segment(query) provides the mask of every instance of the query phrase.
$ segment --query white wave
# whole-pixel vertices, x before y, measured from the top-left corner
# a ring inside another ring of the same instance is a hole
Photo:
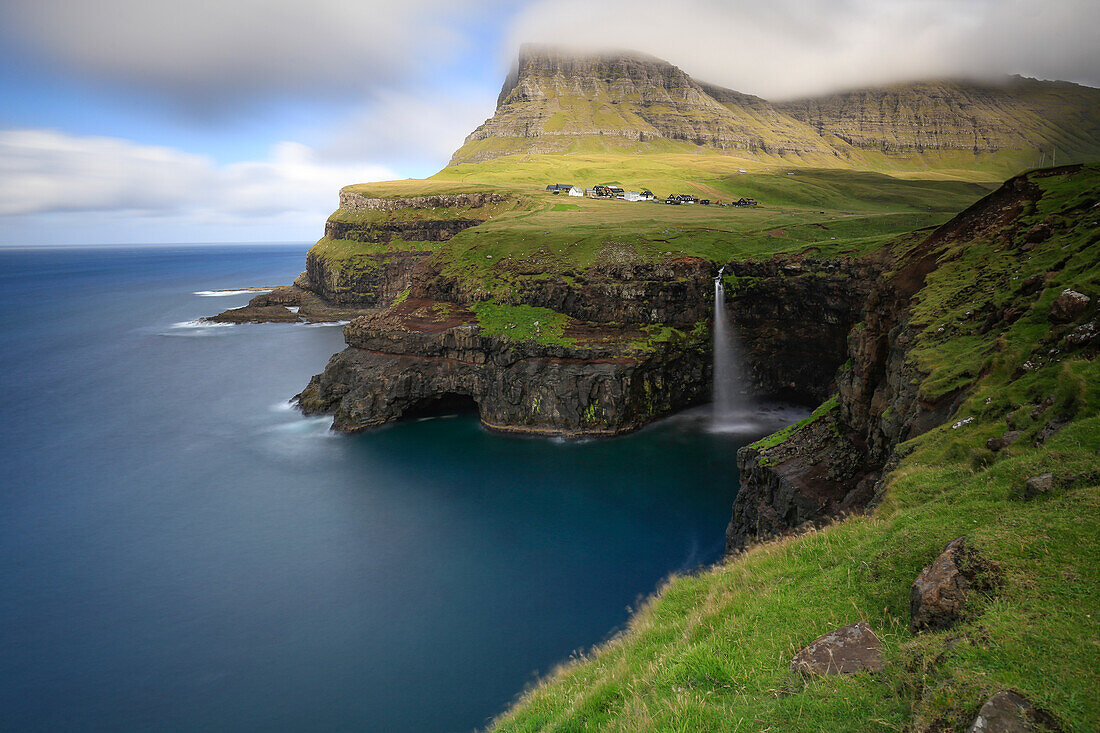
[[[292,400],[287,400],[276,404],[271,407],[271,411],[276,412],[290,412],[294,410],[294,404]]]
[[[322,327],[344,326],[351,322],[346,320],[342,320],[340,321],[330,322],[308,323],[304,324],[305,327],[315,328]]]
[[[211,290],[197,291],[192,294],[203,297],[221,297],[250,294],[256,294],[272,292],[273,288],[245,288],[247,289],[225,290]]]
[[[269,432],[281,434],[301,435],[311,437],[321,437],[325,438],[338,437],[340,435],[331,429],[333,420],[331,416],[323,416],[319,417],[303,417],[269,428]]]
[[[228,323],[214,322],[199,319],[195,320],[173,323],[171,328],[182,329],[206,329],[231,327],[237,324]]]

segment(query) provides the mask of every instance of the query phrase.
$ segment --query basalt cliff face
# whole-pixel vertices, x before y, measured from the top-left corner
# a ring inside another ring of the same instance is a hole
[[[296,400],[306,414],[333,413],[335,430],[356,431],[404,418],[463,408],[476,408],[484,425],[500,431],[561,435],[611,435],[635,429],[657,417],[697,402],[706,397],[710,365],[706,347],[697,340],[649,349],[624,349],[619,340],[575,346],[524,341],[482,334],[473,313],[451,303],[410,298],[387,312],[355,319],[344,331],[348,349],[334,356],[323,373],[313,378]],[[605,329],[601,336],[623,336],[614,329]]]
[[[990,154],[1013,150],[1037,162],[1056,147],[1065,162],[1100,155],[1100,90],[1065,82],[1050,82],[1014,77],[992,82],[932,81],[889,86],[779,103],[698,81],[666,61],[634,52],[580,54],[559,48],[525,45],[502,89],[494,115],[467,137],[466,143],[452,158],[451,165],[477,162],[512,154],[558,153],[595,146],[627,147],[635,153],[668,151],[658,143],[663,140],[711,149],[803,158],[843,165],[868,150],[896,157],[898,163],[927,152]]]
[[[727,550],[734,553],[751,543],[863,509],[875,501],[884,469],[889,468],[898,445],[945,422],[955,411],[980,373],[962,373],[956,386],[930,397],[920,392],[924,375],[912,357],[919,332],[929,324],[913,325],[913,308],[928,280],[944,262],[952,245],[990,239],[1026,252],[1052,236],[1053,227],[1073,221],[1052,215],[1039,224],[1020,224],[1024,214],[1033,213],[1041,192],[1032,179],[1038,176],[1074,173],[1073,166],[1016,177],[912,246],[897,253],[887,265],[887,274],[871,287],[863,304],[863,320],[847,333],[847,362],[836,375],[837,396],[806,426],[774,445],[766,441],[742,448],[737,456],[742,479],[727,532]],[[1043,277],[1031,277],[1014,286],[1018,306],[997,308],[990,304],[967,313],[974,321],[965,327],[994,341],[998,332],[1011,326],[1043,289]],[[1057,430],[1057,420],[1048,427]]]
[[[604,435],[632,431],[652,420],[709,399],[711,386],[710,337],[706,322],[713,310],[714,263],[689,257],[667,265],[593,267],[577,278],[560,278],[513,294],[516,305],[552,309],[569,317],[559,341],[519,340],[486,332],[479,323],[472,295],[425,260],[410,276],[385,288],[409,287],[407,299],[357,318],[345,330],[346,348],[298,395],[298,403],[307,414],[332,413],[336,430],[355,431],[413,416],[463,406],[477,410],[484,424],[498,430],[539,434]],[[844,357],[844,333],[862,317],[867,278],[879,269],[874,261],[781,259],[727,263],[727,269],[739,274],[740,287],[726,302],[743,330],[751,387],[758,395],[816,403],[834,388],[833,375]],[[650,339],[653,324],[672,330],[667,338]]]

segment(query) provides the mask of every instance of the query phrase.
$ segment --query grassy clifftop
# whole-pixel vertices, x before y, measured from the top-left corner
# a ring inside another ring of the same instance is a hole
[[[839,731],[964,730],[992,692],[1013,688],[1053,715],[1067,730],[1090,731],[1100,728],[1100,612],[1100,545],[1100,370],[1088,324],[1095,322],[1100,291],[1100,166],[1074,172],[1028,177],[1042,196],[997,233],[950,243],[915,301],[913,321],[919,333],[907,357],[918,367],[921,393],[930,398],[949,390],[965,390],[966,398],[950,421],[898,447],[900,461],[887,477],[885,498],[875,512],[791,539],[769,542],[696,576],[673,578],[637,613],[624,634],[561,667],[495,723],[496,730],[714,730]],[[997,570],[1000,581],[993,592],[972,595],[964,620],[949,631],[910,633],[909,586],[952,539],[964,534]],[[787,670],[794,652],[823,633],[858,620],[869,622],[884,643],[885,672],[806,679]],[[1087,309],[1067,319],[1052,316],[1052,304],[1067,287],[1091,297]],[[1022,488],[1025,478],[1052,472],[1051,492],[1026,499]],[[1017,430],[1016,441],[994,453],[986,441]]]

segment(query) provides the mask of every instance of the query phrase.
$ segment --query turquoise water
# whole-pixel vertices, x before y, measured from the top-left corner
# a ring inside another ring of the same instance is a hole
[[[603,641],[628,619],[628,609],[671,572],[687,571],[719,558],[736,482],[735,450],[746,438],[706,432],[707,413],[681,416],[620,439],[580,442],[510,437],[486,432],[472,415],[432,418],[350,437],[329,433],[326,420],[304,419],[286,403],[343,346],[340,328],[293,325],[194,327],[194,318],[246,303],[248,296],[204,297],[198,291],[289,282],[301,270],[306,246],[0,251],[0,299],[4,315],[0,441],[6,477],[0,488],[0,730],[273,730],[460,731],[483,726],[530,683],[580,648]]]

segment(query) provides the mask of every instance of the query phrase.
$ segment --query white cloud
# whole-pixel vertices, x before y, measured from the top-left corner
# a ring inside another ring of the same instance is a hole
[[[371,105],[351,114],[318,146],[326,157],[354,158],[422,165],[433,173],[448,162],[452,153],[462,145],[467,135],[494,112],[496,89],[450,89],[444,94],[424,94],[384,90],[375,95]]]
[[[779,99],[894,81],[939,77],[984,77],[1014,73],[1100,85],[1100,54],[1096,53],[1095,29],[1100,26],[1100,4],[1094,0],[844,0],[701,0],[632,0],[628,5],[587,0],[539,0],[517,16],[510,31],[511,48],[528,41],[638,50],[669,60],[697,78],[773,99]]]
[[[58,131],[25,129],[0,131],[0,216],[14,217],[65,212],[101,212],[234,226],[277,220],[308,225],[319,234],[325,217],[336,208],[338,188],[351,183],[392,179],[394,172],[379,165],[323,162],[311,148],[294,142],[278,143],[266,159],[218,166],[211,159],[171,148],[141,145],[121,139],[69,135]],[[172,235],[156,231],[158,241]]]
[[[8,0],[0,2],[0,31],[26,52],[73,72],[149,89],[199,108],[239,103],[241,97],[272,94],[356,93],[422,73],[470,51],[464,24],[475,23],[503,3],[499,0],[473,5],[442,0],[354,0],[218,0],[214,2],[183,2],[160,0]]]

